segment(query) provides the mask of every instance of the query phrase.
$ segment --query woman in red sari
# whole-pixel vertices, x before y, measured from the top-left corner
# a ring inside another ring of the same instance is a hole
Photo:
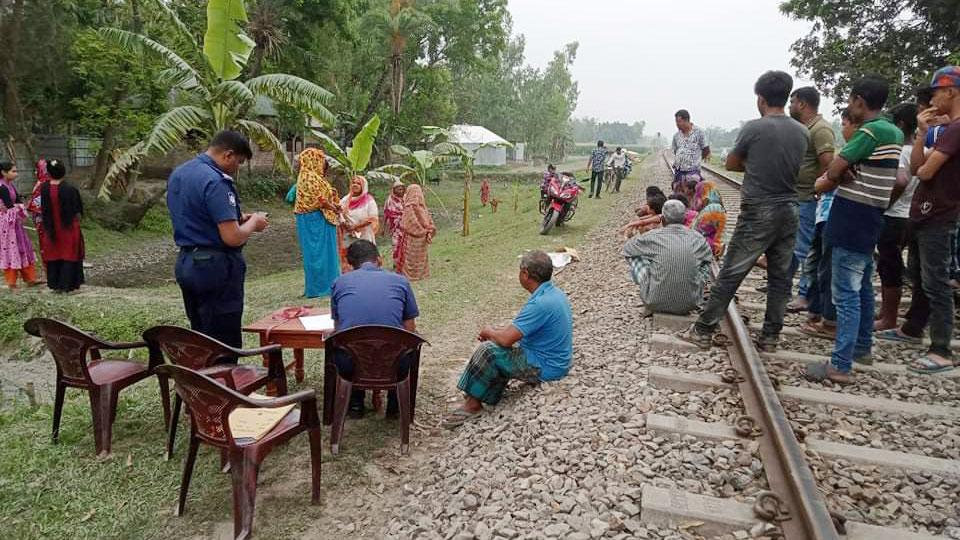
[[[401,222],[403,214],[403,202],[406,186],[398,180],[393,184],[391,192],[384,205],[384,219],[392,238],[392,255],[394,266],[394,271],[398,273],[402,272],[403,268],[403,242],[404,234],[401,226]]]
[[[78,190],[62,180],[66,173],[65,167],[60,160],[47,161],[47,170],[51,178],[49,182],[42,184],[40,189],[41,199],[42,225],[45,233],[42,238],[42,251],[46,260],[48,286],[56,292],[65,293],[78,289],[84,281],[83,268],[83,261],[85,253],[83,236],[80,227],[80,222],[83,212],[83,204]]]
[[[37,181],[33,189],[29,200],[27,204],[26,209],[33,221],[38,237],[42,267],[45,274],[46,268],[46,260],[43,252],[44,234],[44,228],[42,227],[41,190],[42,186],[50,181],[51,177],[47,171],[47,161],[42,159],[36,163],[36,174]]]

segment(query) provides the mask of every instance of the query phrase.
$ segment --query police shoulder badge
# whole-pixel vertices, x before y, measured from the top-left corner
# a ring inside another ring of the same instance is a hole
[[[237,205],[236,198],[234,193],[230,192],[229,194],[228,192],[228,200],[230,205],[236,207]]]

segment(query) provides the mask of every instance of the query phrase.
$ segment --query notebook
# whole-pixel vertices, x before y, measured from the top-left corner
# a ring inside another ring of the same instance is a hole
[[[275,408],[257,408],[239,407],[229,414],[229,423],[234,439],[259,440],[272,429],[294,408],[295,404]],[[258,394],[252,394],[248,397],[253,399],[266,400],[271,398]]]

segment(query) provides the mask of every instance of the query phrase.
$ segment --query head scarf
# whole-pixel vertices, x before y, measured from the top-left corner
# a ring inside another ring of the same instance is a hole
[[[37,182],[34,187],[31,194],[30,200],[27,206],[27,210],[34,216],[38,222],[41,218],[41,186],[49,182],[52,178],[47,171],[47,161],[42,159],[36,163],[36,174]]]
[[[401,225],[405,233],[413,236],[420,237],[436,230],[431,216],[426,204],[422,189],[419,185],[413,184],[408,186],[404,198],[404,210],[402,218]]]
[[[300,168],[296,190],[296,197],[293,211],[298,214],[304,214],[322,209],[321,202],[335,202],[339,199],[335,188],[325,179],[326,161],[323,150],[316,148],[307,148],[299,155]],[[324,217],[330,224],[337,225],[337,214],[330,210],[323,210]]]
[[[384,205],[384,217],[391,231],[396,231],[399,227],[401,218],[403,211],[403,196],[398,196],[394,190],[398,187],[405,186],[400,180],[396,180],[391,187],[391,190]]]
[[[698,184],[695,194],[693,208],[698,211],[702,211],[705,207],[711,204],[718,204],[722,209],[723,205],[722,198],[714,182],[710,181],[703,181]]]
[[[359,208],[367,204],[372,198],[368,191],[368,183],[364,176],[353,176],[351,184],[347,197],[349,210],[353,210]],[[359,179],[362,187],[360,195],[354,197],[352,190],[352,182]]]

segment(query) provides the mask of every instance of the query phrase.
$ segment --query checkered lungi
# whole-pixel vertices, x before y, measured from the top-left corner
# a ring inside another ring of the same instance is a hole
[[[529,364],[523,352],[519,347],[505,348],[488,341],[480,344],[473,353],[458,383],[458,388],[466,394],[487,404],[494,405],[500,401],[509,381],[515,379],[533,383],[539,382],[540,368]]]

